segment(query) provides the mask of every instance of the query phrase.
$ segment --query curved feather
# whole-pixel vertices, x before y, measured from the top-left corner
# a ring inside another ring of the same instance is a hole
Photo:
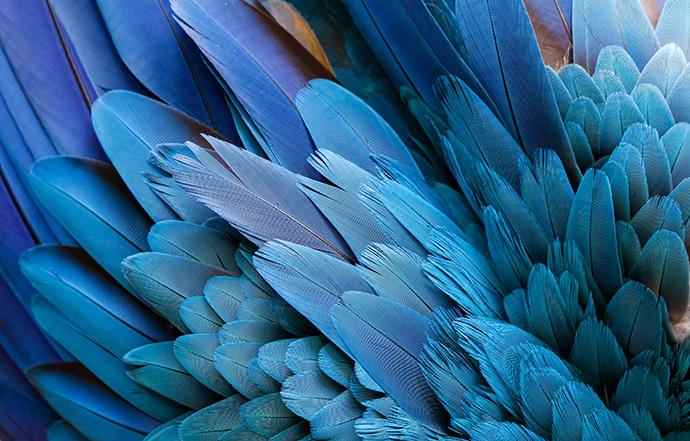
[[[274,164],[222,141],[209,138],[233,174],[209,155],[196,146],[190,145],[206,168],[197,165],[195,171],[174,173],[176,180],[189,192],[226,219],[231,224],[257,244],[276,239],[290,240],[349,259],[351,255],[343,240],[305,195],[297,188],[298,176]]]
[[[97,0],[83,0],[78,2],[61,0],[51,0],[50,3],[60,21],[64,26],[75,48],[86,73],[97,94],[101,95],[111,90],[120,89],[130,90],[139,93],[146,93],[144,88],[128,69],[117,52],[100,11]]]
[[[684,246],[683,239],[673,232],[666,230],[660,230],[650,238],[632,267],[629,277],[642,283],[665,300],[671,320],[675,322],[681,318],[687,309],[690,293],[688,278],[689,271],[687,253]]]
[[[350,292],[343,295],[343,302],[334,307],[332,313],[334,323],[339,334],[356,360],[363,364],[368,372],[391,396],[399,404],[422,423],[431,428],[442,427],[445,412],[426,382],[419,366],[417,358],[421,352],[426,339],[425,335],[428,329],[428,318],[392,301],[365,293]]]
[[[180,307],[183,301],[189,297],[202,295],[204,286],[209,278],[216,276],[228,276],[226,272],[218,268],[180,257],[158,253],[141,253],[125,259],[122,263],[122,270],[124,275],[135,288],[143,300],[156,311],[167,319],[183,332],[189,331],[180,318]]]
[[[132,289],[122,274],[120,268],[120,263],[125,257],[148,249],[145,236],[152,223],[129,193],[112,166],[102,162],[82,158],[54,157],[38,161],[32,168],[30,177],[32,187],[37,196],[50,212],[70,233],[77,241],[100,265],[126,288]]]
[[[174,341],[151,344],[132,350],[123,357],[123,361],[128,364],[134,366],[134,369],[128,371],[127,375],[138,383],[166,397],[191,409],[198,410],[208,406],[220,400],[221,396],[206,387],[196,380],[178,361],[173,351]]]
[[[179,436],[182,441],[215,441],[223,434],[241,425],[242,424],[239,417],[239,411],[242,405],[246,404],[246,399],[239,394],[235,394],[186,418],[179,426]]]
[[[285,405],[281,399],[279,393],[275,393],[262,396],[250,401],[240,408],[240,417],[243,424],[256,433],[269,438],[276,435],[282,431],[300,422],[300,418],[293,414]]]
[[[223,319],[218,316],[208,302],[203,296],[195,296],[185,299],[180,306],[180,317],[182,321],[192,333],[199,334],[217,334],[221,329],[224,323]]]
[[[363,101],[337,84],[326,80],[317,79],[310,81],[309,85],[297,94],[296,105],[318,149],[327,149],[371,173],[375,173],[376,169],[370,158],[371,155],[382,155],[398,161],[418,171],[417,165],[405,145],[388,123]]]
[[[492,0],[480,2],[461,0],[456,3],[462,33],[475,69],[508,129],[528,154],[536,149],[549,148],[556,151],[563,163],[572,182],[579,182],[579,175],[566,133],[563,126],[555,100],[527,12],[523,4],[519,2],[508,3]],[[519,44],[520,51],[514,49]]]
[[[205,0],[172,0],[171,5],[181,26],[215,67],[251,117],[267,141],[269,158],[292,171],[310,177],[316,177],[305,161],[313,150],[313,145],[305,127],[299,116],[294,101],[298,91],[314,78],[333,78],[329,71],[325,68],[298,42],[269,16],[238,0],[222,3]],[[276,111],[281,115],[281,119],[272,118]],[[250,83],[245,80],[252,77]]]
[[[141,83],[165,102],[230,137],[237,137],[232,118],[224,99],[222,89],[208,70],[198,49],[175,20],[168,0],[158,1],[153,0],[132,2],[124,2],[108,0],[96,0],[113,42],[122,60]],[[144,34],[148,37],[144,39],[136,37]],[[165,71],[167,75],[160,75],[161,71]]]
[[[344,390],[343,387],[334,381],[317,369],[300,373],[288,378],[283,384],[280,394],[281,398],[287,407],[297,415],[310,421],[315,415]]]
[[[173,350],[175,355],[184,368],[201,383],[218,394],[227,397],[232,395],[235,391],[225,380],[215,368],[214,359],[215,350],[221,345],[217,334],[196,334],[181,336],[176,339]]]
[[[240,271],[235,262],[234,256],[239,243],[222,232],[191,223],[175,221],[157,222],[148,233],[148,242],[152,251],[185,257],[194,260],[221,268],[235,276],[241,275]]]
[[[153,191],[142,178],[143,173],[156,175],[161,173],[148,161],[148,157],[157,145],[162,144],[193,142],[205,144],[201,134],[220,136],[213,130],[205,126],[196,120],[171,107],[136,93],[125,91],[112,91],[99,98],[94,105],[92,113],[93,126],[108,156],[115,166],[130,190],[148,213],[156,221],[178,218],[175,214]]]
[[[217,370],[234,389],[249,399],[254,399],[264,394],[252,380],[249,374],[249,363],[258,357],[260,348],[264,345],[260,343],[231,343],[219,346],[214,355],[214,363]]]
[[[597,61],[596,70],[608,70],[613,72],[625,87],[627,93],[631,93],[639,78],[640,72],[635,63],[626,50],[619,46],[606,46],[599,54]]]
[[[44,330],[59,343],[110,389],[136,408],[159,421],[166,421],[179,415],[184,412],[184,407],[165,398],[134,382],[127,374],[123,362],[94,336],[90,335],[50,304],[47,300],[40,296],[35,296],[32,303],[32,309],[35,319]]]
[[[113,393],[84,368],[75,363],[63,363],[38,366],[28,370],[29,378],[49,403],[57,409],[59,414],[90,439],[117,440],[142,440],[147,433],[158,426],[158,422],[140,412]]]
[[[328,255],[299,245],[282,242],[270,242],[259,250],[255,258],[255,264],[260,273],[283,298],[307,318],[332,341],[342,349],[342,343],[330,319],[330,309],[339,302],[342,293],[353,290],[371,292],[371,288],[361,277],[355,267]]]

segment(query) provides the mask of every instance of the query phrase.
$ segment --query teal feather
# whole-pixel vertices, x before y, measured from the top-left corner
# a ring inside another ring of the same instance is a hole
[[[624,375],[617,387],[615,393],[612,397],[612,408],[617,410],[626,405],[633,404],[640,408],[647,409],[650,413],[659,427],[665,431],[669,429],[669,414],[667,408],[667,403],[658,379],[645,367],[638,366],[634,366]]]
[[[521,195],[526,205],[535,215],[549,238],[564,237],[572,203],[575,196],[562,164],[555,153],[550,150],[540,150],[533,153],[533,170],[526,162],[521,162]]]
[[[89,439],[101,439],[105,441],[126,440],[142,440],[146,434],[159,425],[157,421],[143,414],[114,394],[83,367],[75,363],[62,363],[37,366],[30,369],[27,374],[35,386],[44,397],[58,412],[66,420]]]
[[[221,344],[216,334],[196,334],[182,336],[177,338],[174,345],[174,354],[185,369],[201,383],[210,389],[223,396],[227,397],[233,394],[234,390],[219,373],[215,367],[214,362],[214,355],[216,350]]]
[[[280,325],[271,322],[252,320],[238,320],[224,325],[218,335],[221,344],[236,343],[260,343],[265,344],[273,341],[291,337],[291,334],[284,330]]]
[[[635,215],[648,200],[650,195],[647,180],[647,175],[642,155],[639,149],[629,144],[621,143],[614,151],[610,158],[610,160],[615,162],[623,167],[628,180],[628,189],[630,197],[630,207],[631,215]]]
[[[259,271],[280,295],[315,325],[327,337],[342,349],[342,343],[331,321],[330,310],[340,299],[343,292],[354,290],[373,292],[369,286],[359,274],[355,267],[332,256],[299,245],[277,242],[272,242],[261,248],[255,258],[255,263]]]
[[[287,339],[283,340],[279,340],[266,344],[260,349],[258,362],[260,367],[272,378],[276,381],[280,383],[284,382],[287,378],[293,375],[293,373],[287,365],[285,361],[285,358],[288,347],[292,342],[296,341],[296,339]]]
[[[608,70],[613,72],[619,79],[624,86],[627,93],[631,93],[639,78],[640,72],[633,60],[625,49],[619,46],[606,46],[599,54],[596,66],[596,71],[603,70]]]
[[[613,71],[598,68],[592,78],[595,82],[606,100],[611,95],[617,93],[627,93],[627,90],[623,84]]]
[[[71,425],[67,421],[63,420],[59,420],[50,426],[47,431],[47,437],[48,441],[87,441],[87,439]]]
[[[219,332],[224,323],[223,319],[218,316],[206,299],[202,296],[195,296],[185,299],[180,306],[180,318],[185,325],[192,333],[199,334],[214,334]]]
[[[658,231],[664,229],[676,233],[682,240],[685,237],[684,224],[681,210],[679,205],[672,198],[655,196],[648,201],[638,212],[629,223],[634,229],[640,241],[641,246],[644,248],[648,240]]]
[[[562,119],[565,119],[568,108],[573,98],[570,92],[556,72],[549,66],[546,66],[547,73],[551,88],[554,94],[559,111]]]
[[[636,146],[641,152],[644,163],[647,179],[649,194],[651,196],[658,195],[667,195],[671,190],[671,172],[668,158],[664,150],[663,144],[660,140],[656,130],[644,124],[634,124],[628,128],[620,142]]]
[[[355,256],[359,256],[365,249],[370,242],[383,243],[389,242],[386,235],[374,216],[361,202],[356,194],[320,182],[304,180],[298,185],[301,189],[321,212],[339,232]]]
[[[148,186],[141,178],[142,173],[160,174],[155,167],[148,162],[149,155],[160,144],[193,142],[206,144],[201,136],[202,133],[220,137],[217,133],[194,119],[173,108],[136,93],[125,91],[114,91],[104,95],[95,102],[92,112],[92,119],[95,131],[106,153],[130,190],[152,219],[156,221],[178,218],[175,214]]]
[[[631,96],[619,93],[611,95],[607,100],[601,115],[601,121],[598,140],[599,152],[601,156],[610,154],[621,141],[626,130],[632,125],[636,123],[644,123],[645,119]]]
[[[662,315],[661,308],[666,306],[659,303],[655,294],[650,290],[645,288],[642,284],[631,281],[625,284],[611,300],[606,308],[605,321],[628,356],[632,358],[644,351],[649,350],[657,354],[661,352],[662,332]]]
[[[433,231],[429,245],[429,249],[432,254],[424,266],[425,271],[433,283],[441,290],[458,303],[465,312],[474,316],[503,318],[504,314],[502,303],[502,298],[507,293],[488,259],[472,246],[446,230],[439,229]]]
[[[348,386],[354,370],[353,365],[350,358],[331,343],[328,343],[321,348],[318,355],[318,364],[321,371],[335,381],[344,386]]]
[[[663,439],[648,409],[639,409],[633,404],[628,404],[617,410],[617,414],[625,421],[635,434],[637,434],[642,440],[649,441],[659,441]]]
[[[334,322],[341,337],[356,360],[366,367],[367,371],[382,388],[421,422],[430,427],[440,427],[443,423],[443,409],[424,379],[416,358],[421,352],[426,339],[425,334],[428,327],[427,319],[422,315],[389,300],[364,293],[349,292],[343,296],[343,302],[333,309]]]
[[[605,405],[595,393],[592,389],[579,382],[571,382],[555,393],[553,401],[553,439],[580,439],[583,435],[584,418],[596,411],[605,409]]]
[[[262,344],[258,343],[234,343],[232,344],[225,344],[218,347],[215,352],[214,359],[215,366],[218,371],[229,384],[236,390],[248,399],[254,399],[264,394],[251,379],[249,375],[249,364],[253,359],[257,358]]]
[[[195,413],[183,420],[179,427],[179,434],[181,441],[215,441],[223,434],[241,425],[239,414],[241,407],[248,401],[239,394],[235,394],[204,409]]]
[[[404,249],[380,244],[371,244],[360,257],[360,272],[379,296],[395,301],[429,317],[435,309],[440,307],[449,308],[453,306],[453,302],[446,295],[433,285],[424,273],[423,266],[424,261],[418,256]]]
[[[576,123],[582,130],[585,134],[591,151],[590,155],[594,154],[598,157],[602,155],[599,143],[599,134],[602,123],[602,118],[599,110],[594,102],[587,96],[574,99],[571,103],[567,111],[564,121],[567,122]]]
[[[592,78],[582,66],[575,64],[568,64],[559,71],[558,75],[572,96],[573,100],[580,98],[590,98],[598,107],[606,101],[600,90]]]
[[[185,408],[165,398],[134,382],[127,374],[125,366],[119,357],[109,352],[107,347],[102,346],[70,319],[51,305],[48,301],[37,295],[32,302],[32,311],[38,324],[109,388],[133,406],[159,421],[166,421],[183,413]]]
[[[63,157],[45,158],[34,164],[30,175],[31,185],[38,198],[50,212],[94,259],[100,265],[128,290],[134,290],[121,272],[121,260],[133,254],[148,250],[145,236],[152,224],[146,214],[131,196],[111,165],[102,162],[86,159]]]
[[[317,170],[320,174],[337,187],[355,194],[356,194],[362,184],[375,176],[339,155],[329,150],[317,150],[308,160],[311,166]]]
[[[269,438],[269,440],[274,441],[298,441],[306,437],[311,437],[311,434],[309,424],[307,421],[302,421],[294,425]]]
[[[586,134],[580,125],[574,122],[566,121],[564,124],[570,140],[575,157],[581,172],[585,172],[594,162],[594,159],[591,146]],[[597,133],[597,144],[598,142],[598,131]]]
[[[216,276],[208,280],[204,286],[203,291],[204,296],[209,304],[220,318],[225,322],[229,322],[237,320],[237,312],[242,303],[246,298],[245,294],[240,283],[240,279],[227,276]]]
[[[280,394],[281,398],[287,407],[295,414],[307,420],[311,420],[315,415],[342,392],[344,388],[324,374],[319,369],[302,372],[287,379],[283,384]]]
[[[634,439],[635,435],[626,423],[618,415],[607,409],[596,409],[591,414],[584,416],[583,433],[583,439],[603,439],[609,441],[622,441],[630,439]]]
[[[248,428],[258,434],[269,438],[276,435],[282,431],[300,422],[300,418],[295,415],[287,408],[281,399],[280,394],[276,393],[263,396],[250,401],[240,408],[240,417],[243,424]]]
[[[124,275],[137,290],[144,301],[183,332],[189,331],[180,318],[180,306],[185,299],[194,296],[202,295],[207,280],[215,276],[225,276],[229,274],[219,268],[181,257],[158,253],[141,253],[130,257],[123,261],[122,266]]]
[[[279,320],[272,310],[274,302],[270,300],[250,298],[244,301],[238,310],[237,315],[238,320],[256,321],[271,322],[269,323],[279,324]]]
[[[637,259],[642,250],[639,238],[633,227],[628,223],[616,221],[617,240],[622,271],[624,275],[629,275],[633,265]]]
[[[358,436],[356,430],[357,421],[362,417],[363,407],[355,400],[350,392],[346,390],[340,394],[313,416],[310,421],[312,434],[315,438],[324,439],[324,438],[342,441],[356,441]]]
[[[546,255],[549,240],[535,217],[521,198],[511,186],[494,172],[485,166],[480,166],[475,169],[476,177],[475,191],[484,206],[492,206],[497,212],[502,214],[510,226],[520,239],[528,254],[533,261],[543,261]]]
[[[210,405],[221,399],[221,396],[212,391],[197,381],[178,361],[173,351],[174,341],[144,346],[131,351],[122,358],[124,362],[134,367],[126,373],[136,382],[160,394],[193,410],[198,410]]]
[[[315,336],[305,338],[297,339],[289,344],[285,356],[285,363],[292,372],[296,374],[301,374],[320,369],[318,362],[320,349],[329,341],[322,336]]]
[[[669,163],[671,170],[672,184],[673,188],[677,187],[684,178],[690,174],[690,146],[686,148],[686,141],[690,141],[690,125],[686,123],[678,123],[672,127],[661,138],[665,151],[668,157]]]
[[[667,96],[667,102],[676,122],[690,122],[690,114],[687,109],[688,100],[687,99],[687,95],[690,91],[690,68],[686,65],[681,73],[676,80]]]
[[[598,390],[607,392],[614,391],[619,381],[628,369],[628,362],[626,356],[611,330],[595,318],[588,318],[581,323],[577,330],[572,350],[567,360],[587,375],[590,380],[590,384]]]
[[[264,393],[269,394],[279,392],[281,387],[281,383],[275,380],[267,373],[263,370],[259,364],[259,359],[255,358],[249,362],[248,369],[248,374],[253,383]]]
[[[226,432],[218,438],[218,441],[267,441],[269,438],[261,436],[249,429],[242,425],[240,425],[234,429]]]
[[[637,83],[638,85],[648,83],[655,85],[664,97],[668,97],[674,85],[680,76],[687,63],[685,56],[678,46],[674,44],[668,44],[659,50],[646,65],[641,73]]]
[[[175,221],[166,221],[156,223],[149,232],[148,241],[152,251],[180,256],[218,267],[235,276],[239,276],[240,272],[235,262],[234,256],[237,249],[238,243],[219,231],[190,223]]]
[[[639,84],[633,91],[631,95],[647,124],[656,130],[662,137],[674,124],[674,117],[664,97],[656,86],[651,84]]]
[[[596,0],[575,0],[573,7],[573,57],[575,62],[593,71],[600,52],[605,46],[616,45],[625,48],[630,54],[638,68],[643,68],[659,48],[659,42],[652,26],[639,2],[620,2],[613,0],[600,1]]]
[[[503,216],[492,207],[486,207],[484,214],[484,220],[490,257],[495,262],[494,266],[496,273],[504,287],[509,291],[526,286],[532,266],[532,262],[515,232],[511,229]]]
[[[484,162],[502,176],[515,187],[517,187],[518,176],[515,170],[520,157],[524,156],[522,149],[501,122],[492,112],[488,106],[465,84],[458,79],[453,77],[448,78],[444,77],[436,85],[436,92],[443,107],[448,124],[457,137],[465,144],[467,149],[475,160]],[[500,143],[503,147],[500,154],[494,147],[495,143]]]
[[[622,285],[616,240],[616,236],[614,210],[609,182],[604,173],[595,170],[591,170],[586,173],[576,195],[571,210],[566,233],[566,240],[573,240],[582,253],[587,270],[591,273],[598,286],[606,298],[611,298]]]
[[[629,222],[631,217],[630,210],[630,194],[628,178],[622,166],[615,161],[609,160],[601,169],[606,175],[609,180],[613,200],[615,217],[617,221]]]
[[[688,305],[690,294],[688,275],[690,271],[687,254],[683,241],[684,235],[680,237],[673,232],[664,229],[655,233],[649,240],[635,262],[630,272],[631,279],[639,281],[665,300],[671,319],[675,321],[680,319],[686,311]]]

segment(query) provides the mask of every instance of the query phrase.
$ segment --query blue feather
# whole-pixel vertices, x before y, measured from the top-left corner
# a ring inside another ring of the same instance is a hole
[[[567,226],[566,235],[566,240],[573,240],[583,255],[586,268],[592,275],[598,286],[606,298],[611,298],[622,285],[619,260],[616,242],[616,236],[614,210],[609,182],[605,174],[595,170],[590,170],[586,174],[575,196]]]
[[[113,353],[98,335],[89,334],[90,329],[81,326],[79,322],[75,322],[59,311],[41,296],[35,296],[32,303],[32,311],[36,320],[44,330],[57,341],[109,388],[133,406],[159,421],[166,421],[184,412],[184,407],[177,404],[137,384],[128,376],[124,365],[119,356]]]
[[[179,336],[175,341],[173,349],[175,355],[182,366],[195,378],[202,384],[222,396],[227,397],[235,393],[235,391],[226,381],[217,370],[214,363],[214,355],[216,350],[221,344],[216,334],[195,334]]]
[[[265,138],[269,148],[266,152],[270,158],[291,171],[315,178],[314,172],[307,166],[306,159],[313,150],[313,144],[297,111],[294,100],[298,92],[313,78],[332,78],[331,74],[298,42],[267,15],[238,0],[221,4],[205,0],[172,0],[171,5],[183,29],[197,44],[203,53],[212,63],[256,124]],[[277,112],[282,118],[272,118]],[[261,32],[251,32],[260,28]]]
[[[595,155],[597,158],[605,154],[600,150],[599,139],[599,135],[602,124],[602,117],[596,104],[588,97],[578,97],[572,101],[569,107],[564,120],[566,125],[570,122],[578,125],[586,136],[588,142],[588,146],[591,150],[589,156]],[[574,150],[577,156],[577,151],[573,145]]]
[[[142,300],[183,332],[189,331],[181,320],[179,309],[183,301],[189,297],[201,295],[207,280],[215,276],[228,276],[229,274],[223,270],[203,263],[176,256],[158,253],[149,252],[132,255],[122,262],[122,272],[139,294]]]
[[[599,153],[602,156],[610,154],[621,141],[624,134],[631,125],[638,123],[646,123],[644,117],[631,96],[624,94],[618,93],[612,95],[607,99],[601,115],[601,122],[598,139]]]
[[[615,73],[609,70],[597,69],[596,73],[591,77],[595,82],[602,93],[605,100],[609,96],[615,93],[627,93],[625,87]]]
[[[120,57],[138,80],[152,92],[167,103],[231,138],[237,137],[231,115],[227,106],[220,86],[206,67],[199,50],[176,21],[173,16],[169,0],[136,2],[119,2],[107,0],[96,0],[104,22]],[[135,37],[144,33],[148,37],[144,40]],[[163,70],[166,74],[160,75]]]
[[[343,392],[344,388],[324,374],[317,369],[299,373],[287,379],[283,384],[281,391],[281,398],[287,407],[297,415],[309,421],[330,402]]]
[[[420,314],[389,300],[364,293],[350,292],[343,295],[343,303],[333,308],[333,320],[339,334],[356,360],[365,366],[366,370],[396,402],[420,422],[432,429],[443,427],[445,417],[443,408],[425,381],[417,359],[426,341],[426,334],[428,327],[428,319]]]
[[[82,0],[77,2],[61,0],[50,0],[51,5],[60,21],[65,28],[73,44],[96,93],[101,95],[111,90],[120,89],[129,90],[140,93],[146,93],[146,90],[132,74],[118,54],[99,9],[98,0]]]
[[[205,298],[202,296],[196,296],[185,299],[180,306],[180,318],[185,325],[192,333],[199,334],[215,334],[221,331],[224,321],[216,313]]]
[[[298,93],[296,100],[297,107],[317,147],[321,150],[329,150],[373,174],[376,170],[370,159],[370,155],[380,155],[389,157],[419,171],[409,151],[395,132],[382,117],[356,96],[335,83],[318,79],[310,81],[307,87]]]
[[[181,441],[195,441],[216,440],[223,434],[241,425],[239,411],[241,407],[247,401],[239,394],[235,394],[231,396],[191,415],[182,421],[179,427],[178,436]]]
[[[228,168],[222,165],[207,152],[194,145],[190,145],[203,165],[191,161],[186,163],[195,167],[191,172],[175,172],[175,179],[189,192],[226,219],[231,224],[258,245],[270,240],[291,240],[335,255],[347,260],[352,259],[351,253],[342,238],[298,187],[298,176],[274,164],[229,144],[212,138],[208,138],[225,162]]]
[[[249,375],[249,363],[254,359],[258,357],[259,351],[263,345],[259,343],[231,343],[222,345],[216,349],[214,356],[214,363],[217,370],[234,389],[249,399],[254,399],[264,394],[252,380]]]
[[[659,48],[659,42],[652,26],[645,14],[640,2],[621,2],[614,0],[574,0],[573,7],[573,42],[574,62],[586,68],[592,72],[600,52],[605,46],[614,45],[623,47],[631,56],[638,68],[643,68]]]
[[[235,256],[239,243],[220,231],[186,222],[172,221],[164,221],[154,225],[148,233],[148,242],[152,251],[180,256],[218,267],[235,276],[242,275],[235,261]]]
[[[298,417],[287,408],[281,399],[279,393],[264,396],[250,401],[240,408],[240,417],[243,424],[248,428],[258,434],[269,438],[274,436],[300,422],[301,418]]]
[[[27,100],[56,152],[60,154],[90,157],[97,159],[106,159],[89,122],[89,110],[93,96],[93,90],[79,72],[80,63],[72,54],[64,32],[48,2],[40,0],[31,0],[20,4],[5,4],[0,15],[0,42],[3,50]],[[71,115],[65,120],[64,115]]]
[[[669,97],[673,87],[681,75],[687,63],[683,52],[674,44],[670,44],[665,46],[658,51],[647,64],[642,71],[636,85],[648,83],[655,85],[664,97]]]
[[[619,46],[606,46],[599,54],[596,66],[596,71],[603,70],[608,70],[614,73],[624,86],[627,93],[631,93],[639,78],[640,72],[633,60],[625,49]]]
[[[101,439],[105,441],[140,441],[149,432],[158,426],[158,422],[142,413],[114,394],[83,367],[75,363],[64,363],[37,366],[29,370],[27,374],[39,391],[61,416],[89,439]]]
[[[631,281],[623,286],[610,301],[605,313],[605,321],[630,359],[643,352],[649,350],[656,354],[660,354],[663,330],[661,326],[662,318],[661,309],[665,307],[651,290],[645,288],[642,284]]]
[[[463,0],[456,3],[461,30],[475,69],[507,128],[528,154],[537,149],[548,148],[555,150],[561,159],[572,182],[579,182],[579,174],[567,136],[562,124],[558,108],[527,13],[523,4],[519,2],[506,3],[493,0],[479,3]],[[516,44],[521,48],[515,51]]]
[[[341,349],[345,350],[341,341],[330,319],[330,309],[339,302],[342,293],[353,290],[372,292],[369,286],[359,274],[356,267],[323,253],[299,245],[282,242],[270,242],[259,250],[255,258],[255,265],[261,274],[282,297],[309,320]]]
[[[38,161],[32,168],[30,177],[32,187],[38,198],[48,210],[95,260],[122,285],[131,290],[131,287],[122,274],[120,268],[120,263],[125,257],[148,249],[146,234],[151,225],[150,220],[129,193],[119,178],[114,168],[109,164],[87,159],[64,157],[54,157]]]
[[[135,367],[127,372],[128,376],[138,383],[166,397],[191,409],[198,410],[208,406],[220,400],[221,396],[207,388],[189,374],[176,358],[173,351],[174,341],[159,343],[144,346],[131,351],[122,358],[124,362]]]
[[[104,149],[130,190],[154,221],[177,218],[173,211],[157,196],[141,177],[143,173],[158,175],[161,173],[146,160],[158,144],[182,143],[189,141],[205,144],[202,134],[219,136],[216,132],[188,116],[168,106],[141,95],[126,91],[113,91],[99,98],[94,105],[92,117],[94,127]]]
[[[604,96],[593,79],[582,66],[575,64],[570,64],[563,67],[558,73],[558,75],[570,93],[573,99],[585,97],[589,98],[598,106],[605,101]]]
[[[636,86],[632,93],[632,97],[641,113],[645,119],[646,123],[653,128],[662,136],[674,125],[674,118],[666,100],[657,87],[647,83]]]
[[[640,149],[632,145],[625,143],[621,143],[613,152],[609,160],[620,165],[624,170],[628,180],[628,186],[630,201],[630,211],[632,216],[649,200],[649,188],[647,182],[647,175],[645,170],[645,166]]]

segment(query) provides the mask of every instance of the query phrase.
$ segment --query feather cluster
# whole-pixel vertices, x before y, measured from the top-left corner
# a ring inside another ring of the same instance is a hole
[[[454,441],[681,441],[690,439],[690,63],[690,0],[647,1],[633,0],[341,0],[77,0],[0,0],[0,296],[0,436],[3,440],[96,441]]]

